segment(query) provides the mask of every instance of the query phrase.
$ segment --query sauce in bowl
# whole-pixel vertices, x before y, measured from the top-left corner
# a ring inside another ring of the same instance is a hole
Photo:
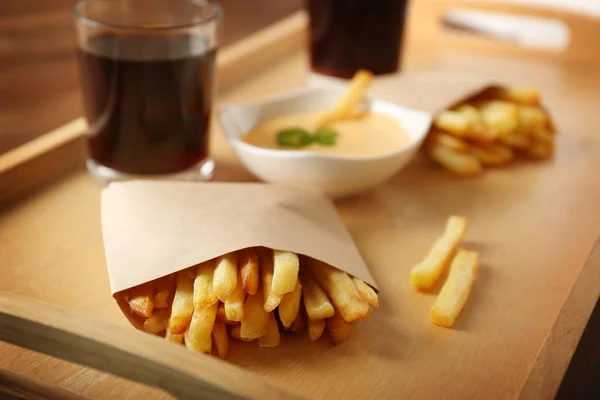
[[[317,130],[322,113],[315,112],[281,116],[262,122],[253,127],[242,139],[246,143],[262,148],[282,150],[301,150],[350,157],[358,157],[373,156],[388,153],[403,147],[411,142],[411,137],[394,117],[385,114],[370,112],[358,117],[337,122],[331,124],[326,127],[336,132],[335,141],[331,144],[325,145],[321,143],[315,142],[302,147],[288,147],[279,145],[277,138],[281,131],[297,128],[312,132]]]

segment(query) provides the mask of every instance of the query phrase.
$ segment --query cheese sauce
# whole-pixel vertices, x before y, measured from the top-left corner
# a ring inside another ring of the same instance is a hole
[[[277,135],[280,131],[292,128],[302,128],[310,132],[315,132],[321,116],[320,112],[281,116],[265,121],[258,124],[242,137],[243,141],[254,146],[271,149],[290,150],[302,150],[337,155],[354,157],[379,155],[393,151],[406,145],[411,141],[411,137],[394,118],[388,115],[371,112],[359,117],[334,123],[328,126],[336,130],[339,134],[335,140],[335,144],[328,146],[317,143],[313,143],[304,147],[298,148],[280,147],[277,142]]]

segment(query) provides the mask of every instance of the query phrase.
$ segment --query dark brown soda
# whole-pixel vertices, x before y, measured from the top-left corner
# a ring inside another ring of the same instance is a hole
[[[311,67],[315,72],[342,78],[351,78],[358,69],[366,69],[378,75],[395,72],[399,66],[407,0],[306,0],[310,19],[310,49]]]
[[[78,50],[85,109],[90,131],[88,142],[89,156],[98,163],[122,172],[137,174],[161,174],[172,173],[190,168],[208,156],[208,134],[211,109],[215,54],[215,49],[207,49],[201,38],[185,35],[124,35],[116,36],[107,34],[90,38],[83,49]]]

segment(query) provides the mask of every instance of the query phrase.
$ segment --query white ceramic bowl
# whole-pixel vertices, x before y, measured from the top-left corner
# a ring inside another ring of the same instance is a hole
[[[372,111],[394,116],[411,137],[410,142],[401,148],[377,156],[351,157],[318,153],[300,150],[281,150],[260,148],[243,142],[240,138],[259,122],[283,115],[324,110],[335,103],[344,89],[332,88],[306,88],[300,90],[271,97],[252,103],[234,104],[223,107],[219,112],[219,118],[222,129],[232,148],[242,162],[254,175],[263,180],[269,182],[303,186],[319,187],[332,197],[342,197],[352,195],[370,189],[392,177],[413,157],[423,141],[431,125],[431,116],[424,112],[404,107],[386,101],[368,100],[367,107]]]

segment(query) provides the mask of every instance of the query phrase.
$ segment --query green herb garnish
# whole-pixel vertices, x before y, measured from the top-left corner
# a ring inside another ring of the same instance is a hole
[[[313,138],[309,132],[303,129],[299,128],[292,128],[279,131],[277,134],[277,144],[283,147],[298,148],[306,146],[313,142]]]
[[[320,128],[316,130],[313,136],[313,140],[318,143],[325,146],[331,146],[335,144],[336,137],[340,134],[337,131],[331,128]]]
[[[285,129],[278,132],[276,138],[277,144],[282,147],[293,148],[299,148],[307,146],[314,142],[324,146],[330,146],[335,145],[336,138],[339,134],[337,131],[331,128],[319,128],[312,134],[304,129],[300,128],[291,128],[289,129]]]

